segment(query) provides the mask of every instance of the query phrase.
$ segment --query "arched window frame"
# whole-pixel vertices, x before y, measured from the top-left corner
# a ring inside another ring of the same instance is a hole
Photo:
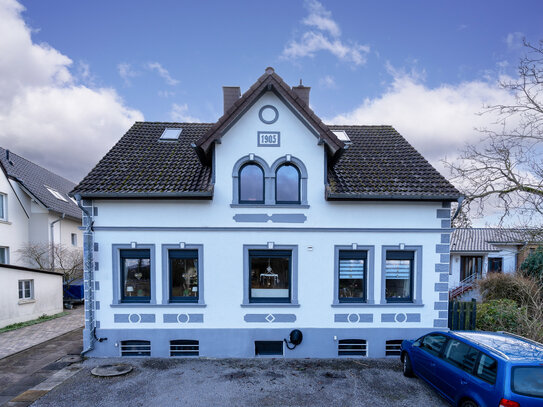
[[[307,181],[308,177],[306,168],[302,161],[294,156],[288,155],[283,156],[274,161],[271,168],[264,159],[254,154],[249,154],[239,159],[235,164],[232,171],[233,186],[232,195],[232,206],[256,206],[275,207],[279,206],[286,207],[298,207],[303,206],[308,207],[307,194]],[[287,164],[294,165],[298,170],[300,174],[300,203],[288,203],[286,204],[276,203],[276,171],[282,164]],[[258,164],[264,173],[264,203],[244,202],[240,202],[240,171],[244,165],[249,163]]]
[[[275,196],[275,203],[278,204],[297,204],[297,205],[301,204],[301,173],[297,166],[289,162],[286,162],[277,167],[275,171],[275,180],[274,184]],[[298,200],[294,201],[282,201],[278,200],[277,195],[277,185],[278,179],[277,175],[279,170],[284,167],[293,167],[297,171],[298,177],[297,185],[298,193]]]
[[[238,201],[242,204],[265,204],[265,195],[266,187],[265,176],[265,172],[259,164],[255,162],[250,161],[245,163],[240,167],[239,172],[239,180],[238,197]],[[241,195],[241,189],[242,179],[241,175],[244,169],[249,166],[254,166],[258,168],[261,172],[262,180],[262,200],[249,200],[243,201]]]
[[[269,179],[270,170],[268,165],[265,160],[253,154],[248,155],[243,157],[235,163],[232,174],[233,182],[233,204],[238,205],[238,204],[247,205],[261,205],[267,202],[270,191],[268,179]],[[263,173],[264,181],[263,185],[264,189],[263,194],[264,201],[246,202],[248,201],[240,201],[240,173],[244,166],[251,164],[259,166]]]
[[[296,157],[290,155],[286,155],[279,158],[274,162],[270,168],[273,174],[273,204],[282,205],[290,205],[294,206],[299,205],[308,205],[307,198],[307,181],[308,177],[306,168],[302,161]],[[276,201],[276,174],[278,169],[284,165],[289,165],[293,166],[298,170],[299,174],[299,187],[300,201],[296,203],[282,203]]]

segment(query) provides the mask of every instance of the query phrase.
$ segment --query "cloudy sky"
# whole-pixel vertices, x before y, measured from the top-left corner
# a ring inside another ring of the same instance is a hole
[[[543,37],[543,4],[540,0],[511,2],[499,0],[477,1],[343,1],[317,0],[233,1],[122,0],[110,1],[30,1],[0,0],[0,145],[78,182],[136,120],[214,122],[222,113],[222,85],[241,86],[244,92],[271,65],[291,86],[302,82],[311,88],[311,106],[326,122],[342,124],[392,124],[441,171],[440,159],[455,156],[462,145],[479,137],[475,129],[492,125],[493,117],[479,114],[485,104],[504,102],[511,98],[496,86],[500,78],[514,77],[524,37],[535,42]]]

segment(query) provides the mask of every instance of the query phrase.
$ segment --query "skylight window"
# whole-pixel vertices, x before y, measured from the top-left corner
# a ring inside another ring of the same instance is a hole
[[[166,140],[170,141],[174,140],[178,140],[182,131],[182,129],[178,128],[166,128],[162,134],[160,138],[160,140]]]
[[[46,187],[49,192],[56,198],[65,202],[69,202],[66,199],[62,194],[55,190],[49,187]]]
[[[340,130],[336,131],[333,131],[333,132],[339,140],[344,141],[342,142],[350,143],[351,141],[350,139],[344,130]]]

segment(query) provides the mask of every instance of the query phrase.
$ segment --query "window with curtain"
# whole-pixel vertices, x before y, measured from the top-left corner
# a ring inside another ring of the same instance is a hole
[[[341,250],[339,252],[339,285],[338,283],[339,290],[338,297],[340,302],[364,302],[366,299],[366,267],[367,251]]]
[[[276,203],[293,204],[298,204],[301,202],[300,197],[300,173],[297,167],[291,164],[287,163],[279,167],[276,172]]]
[[[120,254],[121,260],[121,272],[122,302],[150,302],[151,292],[151,273],[150,250],[121,250]]]
[[[411,302],[413,299],[413,280],[414,258],[414,252],[410,251],[387,251],[386,255],[385,274],[386,283],[385,286],[385,294],[387,302]]]
[[[461,277],[460,275],[461,280],[474,276],[476,278],[482,277],[483,261],[484,260],[483,256],[462,256],[461,259]]]
[[[241,167],[239,174],[239,203],[252,203],[256,204],[260,203],[264,204],[264,173],[262,169],[259,165],[252,163],[248,163]]]
[[[198,250],[169,250],[170,290],[170,302],[198,302],[199,295],[198,286]]]
[[[292,252],[287,250],[251,250],[249,253],[250,277],[250,291],[249,296],[250,302],[290,302],[291,293],[290,289],[291,283],[291,264]]]

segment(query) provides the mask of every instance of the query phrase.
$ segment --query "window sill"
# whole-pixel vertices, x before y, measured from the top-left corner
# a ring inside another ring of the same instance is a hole
[[[206,304],[192,303],[175,303],[161,304],[139,303],[122,303],[118,304],[110,304],[110,308],[189,308],[198,307],[202,308],[207,306]]]
[[[371,308],[402,307],[424,307],[424,304],[406,303],[386,303],[382,304],[368,303],[340,303],[338,304],[331,304],[331,308]]]
[[[239,305],[243,308],[264,308],[262,307],[269,308],[277,307],[286,308],[299,308],[300,306],[299,304],[287,303],[245,303]]]
[[[6,219],[0,219],[0,223],[7,224],[7,225],[11,225],[13,223],[11,222]]]
[[[273,205],[267,204],[230,204],[230,207],[235,208],[289,208],[293,209],[296,208],[305,209],[310,208],[310,205],[306,204],[271,204]]]
[[[399,302],[393,302],[391,303],[384,303],[378,304],[378,306],[383,307],[424,307],[424,304],[420,303],[406,302],[405,303]]]
[[[18,302],[19,305],[34,303],[37,301],[34,299],[20,299]]]

